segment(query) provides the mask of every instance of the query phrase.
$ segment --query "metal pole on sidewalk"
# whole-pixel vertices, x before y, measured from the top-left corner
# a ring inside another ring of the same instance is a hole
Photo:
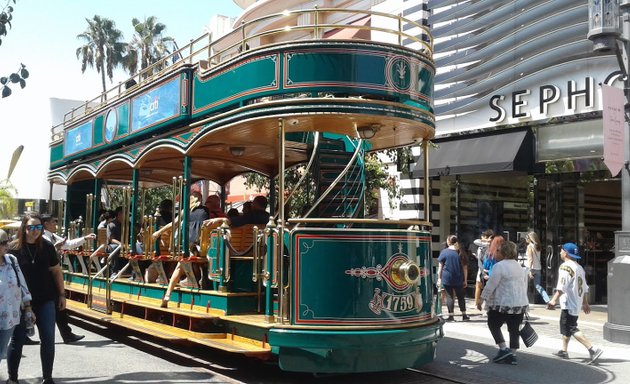
[[[628,276],[630,272],[630,169],[628,165],[630,158],[630,122],[629,117],[630,107],[630,63],[629,59],[630,45],[630,0],[589,0],[589,29],[588,38],[594,42],[594,51],[614,51],[624,76],[625,117],[623,141],[625,168],[621,170],[622,227],[620,231],[615,232],[615,258],[608,262],[607,289],[608,311],[608,321],[603,328],[604,338],[609,341],[630,344],[630,302],[627,298],[627,292],[630,287]],[[622,35],[619,34],[619,17],[621,13]]]

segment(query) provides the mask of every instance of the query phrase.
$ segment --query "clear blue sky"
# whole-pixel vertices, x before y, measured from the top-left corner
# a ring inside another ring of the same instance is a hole
[[[89,68],[81,75],[81,65],[75,53],[81,42],[75,37],[86,29],[87,23],[85,19],[98,15],[112,19],[123,33],[126,42],[132,38],[131,19],[155,16],[167,26],[166,35],[173,37],[180,47],[204,33],[204,28],[215,14],[236,17],[243,11],[230,0],[18,0],[14,7],[12,27],[3,38],[0,47],[0,75],[4,76],[18,69],[20,63],[26,64],[30,74],[25,90],[13,85],[13,95],[0,101],[0,180],[6,177],[10,155],[18,145],[25,145],[25,149],[11,180],[18,188],[20,197],[32,197],[41,196],[40,185],[43,179],[45,186],[45,170],[48,166],[48,145],[50,138],[50,116],[49,97],[83,100],[93,99],[101,92],[100,75],[93,69]],[[112,84],[108,82],[108,88],[129,77],[118,71]],[[4,7],[6,0],[0,0]]]

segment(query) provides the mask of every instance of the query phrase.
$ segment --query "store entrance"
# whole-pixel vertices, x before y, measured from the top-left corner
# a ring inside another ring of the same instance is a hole
[[[561,262],[559,254],[562,244],[566,242],[573,242],[579,245],[582,258],[578,261],[585,269],[587,280],[590,287],[589,303],[606,303],[607,281],[607,262],[614,257],[614,232],[621,228],[621,194],[620,181],[616,179],[584,180],[577,180],[575,174],[565,174],[562,180],[556,174],[553,178],[540,178],[538,184],[539,203],[538,208],[538,224],[541,229],[546,252],[544,263],[547,290],[550,294],[557,283],[557,270]]]

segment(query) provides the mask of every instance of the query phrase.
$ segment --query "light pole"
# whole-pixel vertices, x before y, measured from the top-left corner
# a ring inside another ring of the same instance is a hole
[[[630,233],[630,170],[628,163],[630,156],[630,127],[629,123],[630,101],[630,63],[629,59],[630,45],[630,0],[589,0],[589,31],[587,37],[594,42],[594,51],[614,51],[624,76],[625,118],[623,141],[625,168],[621,172],[622,227],[620,231],[615,232],[615,258],[608,263],[607,291],[608,305],[608,321],[604,326],[603,334],[606,340],[630,345],[630,300],[626,299],[630,288]],[[619,28],[621,15],[622,33]]]

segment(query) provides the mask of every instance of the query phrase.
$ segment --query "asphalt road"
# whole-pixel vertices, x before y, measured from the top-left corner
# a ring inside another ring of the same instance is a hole
[[[519,351],[519,365],[494,364],[490,360],[497,352],[484,320],[476,310],[469,310],[472,321],[445,324],[445,338],[439,343],[437,360],[416,370],[352,375],[314,376],[310,374],[281,372],[275,364],[221,352],[180,346],[167,347],[138,335],[118,329],[108,329],[81,321],[73,327],[77,333],[86,334],[86,339],[68,346],[58,341],[54,375],[56,383],[276,383],[325,384],[340,383],[375,384],[390,383],[401,384],[411,383],[434,384],[453,383],[488,384],[528,383],[578,384],[630,383],[630,346],[606,342],[602,336],[602,326],[606,319],[605,311],[580,317],[580,326],[595,345],[604,349],[604,353],[596,365],[585,365],[586,351],[576,340],[569,345],[570,360],[561,360],[551,355],[560,345],[557,321],[558,311],[547,311],[539,307],[533,310],[533,324],[540,338],[534,347]],[[22,384],[33,384],[42,382],[38,346],[26,346],[20,371]],[[0,383],[6,380],[6,360],[0,366]]]

